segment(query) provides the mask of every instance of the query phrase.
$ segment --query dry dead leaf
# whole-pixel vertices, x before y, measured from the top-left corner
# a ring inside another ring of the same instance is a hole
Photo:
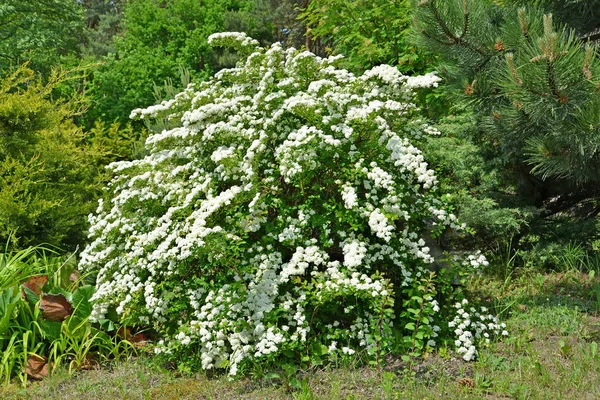
[[[61,322],[70,315],[72,314],[73,310],[71,303],[66,299],[64,295],[60,294],[56,295],[48,294],[44,294],[41,299],[39,308],[43,311],[43,317],[48,320],[57,322]]]
[[[140,348],[146,345],[149,341],[148,337],[143,333],[137,333],[128,339],[136,348]]]
[[[474,385],[474,381],[472,379],[468,378],[463,378],[459,380],[458,383],[460,387],[469,390],[473,389]]]
[[[30,378],[40,380],[48,376],[48,367],[47,358],[34,354],[29,355],[27,360],[27,364],[25,368],[25,372]]]
[[[35,276],[30,278],[21,285],[25,288],[27,288],[33,292],[38,296],[41,296],[43,286],[48,282],[48,276]],[[22,294],[23,299],[26,299],[26,294],[23,288]]]
[[[74,270],[69,276],[69,280],[72,282],[76,282],[80,277],[80,275],[78,271]]]
[[[121,338],[121,339],[128,340],[131,336],[131,332],[130,328],[126,328],[123,326],[122,326],[118,329],[117,334],[117,336]]]
[[[81,370],[92,370],[99,369],[100,365],[100,363],[96,360],[92,354],[88,353],[82,361],[80,367]]]
[[[117,334],[121,339],[129,341],[133,345],[138,348],[145,346],[150,340],[148,338],[143,332],[139,332],[135,334],[131,334],[131,329],[122,326],[118,329]]]

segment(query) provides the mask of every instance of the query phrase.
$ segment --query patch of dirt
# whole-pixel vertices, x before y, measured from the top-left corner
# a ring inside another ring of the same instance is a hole
[[[432,383],[439,380],[442,377],[447,377],[457,381],[461,379],[470,379],[474,376],[472,366],[460,358],[454,357],[448,358],[444,358],[436,354],[423,358],[415,359],[410,363],[403,361],[400,357],[391,355],[386,358],[386,364],[384,368],[387,372],[404,373],[410,370],[414,373],[416,378],[422,380],[427,383]]]

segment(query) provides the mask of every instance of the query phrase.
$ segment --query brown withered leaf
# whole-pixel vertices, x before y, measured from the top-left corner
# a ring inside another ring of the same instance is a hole
[[[473,389],[474,385],[474,381],[472,379],[468,378],[463,378],[458,381],[458,385],[462,388],[469,390]]]
[[[46,294],[42,296],[39,307],[43,312],[43,317],[48,320],[57,322],[61,322],[70,315],[72,314],[73,308],[70,302],[66,299],[64,295],[60,294],[56,295]]]
[[[147,336],[143,332],[139,332],[135,334],[131,334],[131,329],[122,326],[118,329],[117,334],[121,339],[129,341],[134,347],[139,348],[143,347],[150,341]]]
[[[117,336],[122,339],[127,340],[131,337],[131,332],[130,328],[127,328],[123,326],[120,326],[117,332]]]
[[[22,284],[22,288],[27,288],[33,292],[38,296],[41,296],[43,286],[48,282],[48,277],[43,275],[41,276],[35,276],[30,278]],[[21,294],[22,294],[23,299],[26,299],[26,295],[24,289],[23,289]]]
[[[138,333],[128,338],[129,342],[133,344],[135,348],[140,348],[145,346],[149,341],[148,337],[143,333]]]
[[[47,358],[34,354],[30,354],[27,359],[27,363],[25,367],[25,372],[30,378],[40,380],[48,376],[48,367]]]

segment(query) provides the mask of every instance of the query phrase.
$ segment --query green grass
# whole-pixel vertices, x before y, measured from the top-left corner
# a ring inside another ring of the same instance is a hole
[[[600,399],[600,303],[596,294],[599,279],[574,271],[558,274],[542,274],[535,271],[526,271],[508,280],[488,278],[473,279],[468,288],[473,296],[501,311],[511,336],[480,351],[480,357],[476,362],[466,363],[448,350],[442,349],[415,364],[412,371],[407,371],[406,364],[391,356],[381,375],[376,369],[365,367],[322,368],[304,372],[296,376],[295,385],[286,380],[246,378],[230,381],[224,376],[209,377],[205,374],[189,377],[183,377],[155,366],[145,358],[106,365],[99,370],[83,371],[71,376],[64,369],[43,381],[34,383],[25,389],[15,385],[0,389],[0,399],[306,399],[539,399]]]

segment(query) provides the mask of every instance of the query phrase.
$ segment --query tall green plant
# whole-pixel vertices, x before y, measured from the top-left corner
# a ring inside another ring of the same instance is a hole
[[[262,37],[268,36],[264,28],[254,23],[251,12],[254,2],[249,0],[210,0],[201,2],[194,0],[176,0],[165,2],[158,2],[154,0],[126,1],[123,6],[122,32],[115,37],[114,50],[105,57],[101,66],[95,70],[89,82],[88,91],[92,94],[93,104],[86,117],[86,125],[91,126],[95,120],[127,122],[131,110],[137,107],[146,107],[155,103],[153,89],[154,85],[160,85],[168,79],[177,79],[181,67],[189,70],[194,80],[202,80],[207,78],[224,63],[230,65],[235,64],[228,58],[220,58],[208,46],[207,38],[210,34],[224,30],[228,26],[242,25],[243,30],[262,31]],[[178,85],[177,90],[184,89]]]
[[[79,53],[79,38],[83,36],[85,26],[83,10],[79,1],[71,0],[3,0],[0,4],[0,76],[28,61],[33,68],[45,75],[50,74],[52,68],[62,63],[76,66]]]
[[[29,68],[23,66],[0,80],[0,241],[5,243],[10,240],[10,246],[22,248],[43,243],[72,249],[84,240],[86,225],[85,216],[94,209],[93,203],[102,188],[103,163],[116,158],[107,144],[115,142],[98,131],[91,137],[73,122],[84,110],[81,96],[75,93],[64,99],[56,100],[53,91],[61,84],[77,77],[79,71],[69,72],[56,70],[48,78],[47,83],[42,83]]]

